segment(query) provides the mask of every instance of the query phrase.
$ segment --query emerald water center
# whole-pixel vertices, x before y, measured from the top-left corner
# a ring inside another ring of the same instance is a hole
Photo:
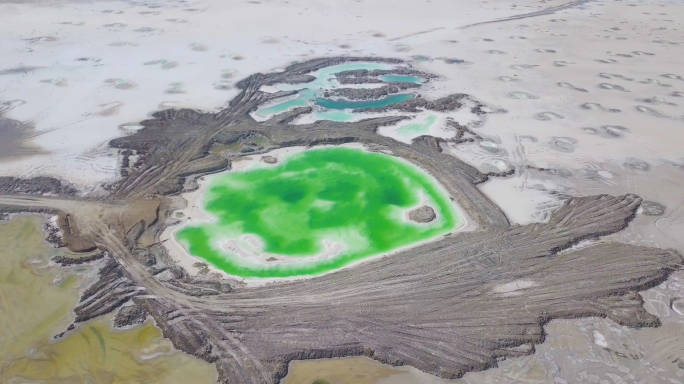
[[[448,233],[464,222],[444,189],[429,175],[419,168],[389,155],[345,147],[325,147],[292,154],[275,165],[262,164],[247,170],[225,173],[211,177],[201,197],[203,207],[214,220],[198,223],[190,222],[175,233],[176,237],[189,253],[204,260],[228,274],[248,278],[253,277],[276,278],[323,274],[362,260],[389,252]],[[429,207],[435,214],[433,218],[419,223],[409,219],[409,211]]]

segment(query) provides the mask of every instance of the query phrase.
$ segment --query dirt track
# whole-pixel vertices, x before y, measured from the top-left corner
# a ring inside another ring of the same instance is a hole
[[[290,360],[365,354],[390,365],[408,364],[441,377],[451,378],[495,365],[498,358],[532,353],[534,344],[544,341],[543,324],[554,317],[606,316],[622,324],[633,326],[655,326],[659,321],[644,310],[638,291],[657,285],[682,264],[682,256],[672,251],[619,244],[594,245],[575,250],[567,249],[582,239],[589,239],[623,230],[641,203],[639,196],[593,196],[571,199],[546,223],[512,227],[501,210],[475,187],[490,177],[440,150],[440,140],[423,136],[409,145],[375,134],[377,127],[398,121],[401,117],[372,119],[354,123],[320,122],[308,125],[287,125],[290,120],[310,109],[304,107],[258,124],[247,115],[255,106],[281,95],[259,92],[260,86],[281,82],[306,81],[308,72],[349,59],[332,58],[296,64],[279,73],[253,75],[238,84],[243,91],[219,114],[205,114],[189,110],[159,112],[154,120],[144,121],[145,130],[112,141],[110,145],[140,159],[134,163],[124,162],[124,180],[109,187],[110,196],[100,200],[1,194],[0,210],[39,209],[59,212],[67,245],[85,250],[91,244],[109,255],[107,266],[100,273],[100,281],[85,292],[76,310],[77,323],[110,312],[131,301],[151,315],[177,348],[216,364],[222,383],[276,383],[285,375]],[[210,277],[192,277],[172,263],[158,237],[172,220],[169,212],[183,204],[177,193],[194,187],[197,176],[230,168],[231,159],[287,146],[331,144],[360,142],[372,149],[386,151],[417,164],[438,179],[478,226],[477,232],[454,234],[421,246],[317,278],[256,288],[244,288],[235,283]],[[0,185],[0,191],[20,190],[21,180],[12,180],[13,185]]]

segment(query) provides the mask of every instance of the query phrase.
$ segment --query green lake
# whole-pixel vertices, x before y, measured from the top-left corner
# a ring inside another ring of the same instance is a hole
[[[329,147],[304,151],[290,156],[275,166],[260,165],[245,171],[225,173],[211,178],[202,198],[205,209],[216,221],[190,224],[177,232],[176,237],[189,253],[203,259],[231,275],[243,277],[286,277],[322,274],[370,257],[388,252],[445,234],[460,226],[462,219],[445,191],[432,177],[416,167],[389,155],[342,147]],[[404,220],[405,212],[424,203],[430,204],[438,214],[437,219],[428,224],[418,224]]]

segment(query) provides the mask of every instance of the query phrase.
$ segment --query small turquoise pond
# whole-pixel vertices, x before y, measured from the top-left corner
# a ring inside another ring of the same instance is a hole
[[[387,82],[401,82],[422,83],[423,79],[419,77],[402,75],[388,75],[384,76],[380,76],[380,80]]]

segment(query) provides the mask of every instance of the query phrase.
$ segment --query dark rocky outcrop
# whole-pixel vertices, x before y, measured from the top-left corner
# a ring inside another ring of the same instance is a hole
[[[335,78],[342,84],[353,84],[376,83],[384,82],[378,77],[383,76],[392,75],[411,76],[418,77],[427,80],[437,78],[436,75],[409,68],[393,68],[395,69],[381,70],[370,70],[364,69],[345,71],[337,73]]]
[[[266,155],[267,156],[262,156],[261,159],[264,162],[268,164],[273,164],[277,163],[277,159],[276,158],[272,156]]]
[[[113,322],[113,326],[117,328],[123,328],[130,327],[135,325],[144,323],[148,315],[146,311],[142,307],[135,305],[130,305],[121,307],[114,317]]]
[[[75,323],[81,323],[89,320],[112,312],[136,296],[145,293],[145,290],[135,284],[127,275],[120,264],[112,258],[100,269],[98,274],[99,280],[87,289],[82,295],[74,311],[76,316]]]
[[[74,196],[78,194],[78,189],[73,186],[63,182],[55,178],[42,176],[31,178],[21,178],[0,176],[0,194],[16,194],[39,195],[49,195]]]
[[[427,223],[431,222],[436,219],[436,214],[434,210],[429,206],[425,205],[408,212],[408,216],[410,220],[419,223]]]
[[[79,257],[57,256],[51,259],[52,261],[64,267],[68,266],[79,265],[83,264],[90,263],[103,259],[106,255],[103,253],[99,253],[89,256]]]
[[[325,97],[340,97],[352,100],[359,100],[378,99],[410,89],[419,88],[419,84],[407,82],[398,82],[376,88],[338,88],[325,91],[323,95]]]
[[[469,96],[465,94],[455,94],[432,100],[428,100],[424,98],[420,97],[389,105],[385,107],[356,110],[353,112],[360,112],[379,113],[394,110],[398,111],[415,113],[420,112],[421,109],[425,109],[440,112],[444,112],[453,111],[459,109],[463,106],[463,101]]]

